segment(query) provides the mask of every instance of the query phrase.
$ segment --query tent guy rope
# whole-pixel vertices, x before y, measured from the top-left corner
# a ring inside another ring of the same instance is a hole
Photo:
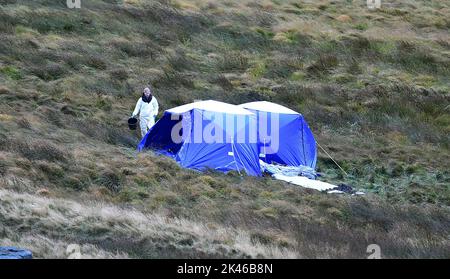
[[[346,176],[348,176],[348,173],[337,163],[325,149],[321,146],[317,140],[316,141],[317,145],[323,150],[321,151],[324,151],[327,156],[336,164],[343,173],[345,173]]]

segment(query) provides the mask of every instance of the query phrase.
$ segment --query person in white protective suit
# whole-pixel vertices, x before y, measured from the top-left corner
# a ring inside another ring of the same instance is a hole
[[[155,117],[157,116],[159,107],[158,103],[156,99],[152,94],[151,90],[147,87],[146,87],[141,98],[139,99],[133,112],[131,117],[135,117],[139,114],[140,125],[141,133],[142,137],[144,137],[149,129],[155,124]]]

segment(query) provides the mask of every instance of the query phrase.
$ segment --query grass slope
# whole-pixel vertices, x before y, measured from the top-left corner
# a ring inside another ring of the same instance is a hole
[[[450,113],[449,74],[450,68],[449,3],[444,1],[382,1],[381,9],[369,11],[363,1],[214,1],[200,0],[186,1],[102,0],[82,1],[82,9],[68,9],[63,1],[0,0],[0,243],[29,247],[37,257],[64,257],[66,244],[81,243],[83,254],[92,257],[365,257],[367,244],[379,243],[384,257],[449,257],[450,205]],[[125,122],[144,86],[151,83],[163,110],[198,99],[214,99],[236,104],[257,100],[274,101],[301,112],[308,121],[319,143],[328,149],[349,175],[344,177],[329,159],[319,152],[318,168],[324,180],[334,183],[344,182],[369,193],[365,197],[333,196],[298,188],[266,178],[241,177],[235,174],[201,173],[181,169],[172,161],[149,152],[140,155],[135,152],[138,135],[127,130]]]

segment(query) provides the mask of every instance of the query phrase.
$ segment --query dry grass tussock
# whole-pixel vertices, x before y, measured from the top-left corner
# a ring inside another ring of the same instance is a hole
[[[183,257],[201,258],[205,257],[254,258],[292,258],[300,256],[295,252],[290,250],[263,245],[252,240],[247,232],[229,228],[219,227],[209,228],[206,224],[196,223],[185,219],[171,218],[156,214],[148,215],[133,209],[120,208],[110,204],[98,204],[90,203],[84,204],[62,199],[53,199],[27,194],[22,194],[5,190],[0,190],[0,220],[3,225],[0,229],[0,245],[14,245],[24,247],[30,247],[36,258],[64,258],[66,249],[69,244],[79,244],[84,257],[102,258],[153,257],[166,257],[170,258]]]

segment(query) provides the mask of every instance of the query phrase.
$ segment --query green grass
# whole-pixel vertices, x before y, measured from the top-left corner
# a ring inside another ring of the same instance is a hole
[[[7,66],[0,69],[0,73],[1,73],[10,78],[14,80],[19,80],[23,78],[23,76],[20,70],[15,68],[16,67],[11,66]]]
[[[367,23],[361,23],[357,24],[353,27],[358,30],[363,31],[367,30],[369,27]]]

